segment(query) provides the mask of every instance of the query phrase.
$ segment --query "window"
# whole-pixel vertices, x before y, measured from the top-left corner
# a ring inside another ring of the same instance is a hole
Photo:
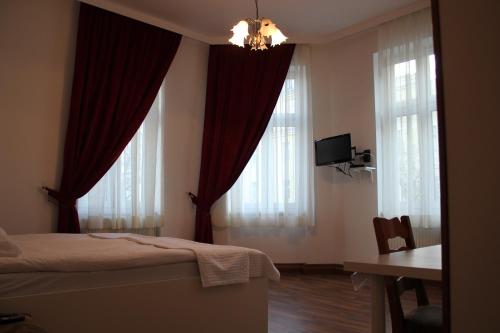
[[[379,48],[374,57],[377,134],[378,195],[379,215],[387,217],[410,215],[413,227],[422,228],[439,228],[440,218],[439,150],[438,145],[435,63],[432,42],[432,27],[429,11],[424,10],[384,25],[379,30]]]
[[[88,231],[102,230],[111,231],[130,231],[153,234],[157,233],[157,228],[161,226],[163,214],[163,174],[162,159],[164,92],[162,86],[147,116],[134,136],[115,163],[100,181],[84,196],[78,200],[77,207],[82,229]]]
[[[430,102],[425,111],[419,113],[416,109],[408,108],[409,104],[417,105],[416,82],[416,60],[414,59],[394,65],[395,86],[394,91],[397,108],[396,123],[396,135],[400,140],[400,174],[398,199],[403,207],[408,207],[407,214],[417,216],[423,209],[422,204],[426,202],[424,196],[429,195],[431,199],[431,207],[433,211],[439,212],[439,158],[437,116],[435,82],[435,60],[434,55],[429,55],[423,62],[428,61],[421,66],[429,73],[422,80],[429,80],[428,85],[427,97]],[[428,160],[433,167],[434,184],[436,188],[429,192],[424,187],[426,183],[419,178],[423,176],[420,169],[425,167],[424,145],[423,140],[429,140],[432,147],[432,158]],[[414,191],[414,196],[408,196],[409,191]]]
[[[297,46],[284,84],[274,111],[267,128],[255,152],[237,181],[226,196],[226,219],[232,225],[250,224],[255,225],[310,225],[314,223],[313,200],[313,177],[311,112],[309,92],[309,68],[308,64],[309,54],[307,47]]]

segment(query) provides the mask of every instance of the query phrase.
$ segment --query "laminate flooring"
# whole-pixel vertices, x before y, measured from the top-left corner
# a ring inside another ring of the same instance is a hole
[[[354,290],[349,276],[338,274],[313,274],[285,273],[281,275],[281,282],[270,282],[269,301],[269,333],[357,333],[370,332],[371,291],[368,283],[359,291]],[[441,304],[441,291],[438,285],[426,285],[427,293],[431,304]],[[403,295],[402,301],[404,309],[410,309],[416,306],[416,300],[413,292],[409,291]],[[390,328],[390,319],[387,305],[386,307],[386,319],[387,327]]]

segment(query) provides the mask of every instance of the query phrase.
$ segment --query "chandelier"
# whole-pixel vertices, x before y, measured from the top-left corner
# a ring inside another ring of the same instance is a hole
[[[233,36],[229,40],[229,42],[240,47],[244,47],[245,43],[249,44],[251,46],[251,50],[266,50],[267,48],[266,43],[270,43],[273,46],[278,45],[286,41],[287,37],[282,33],[270,19],[264,18],[259,18],[258,0],[255,0],[256,14],[256,19],[247,19],[239,21],[231,30],[233,32]]]

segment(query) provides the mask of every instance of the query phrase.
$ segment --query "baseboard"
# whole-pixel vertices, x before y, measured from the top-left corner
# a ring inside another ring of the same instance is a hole
[[[313,274],[323,274],[327,273],[332,274],[350,275],[352,273],[344,271],[343,264],[318,264],[296,263],[277,263],[275,265],[278,270],[283,273],[290,273]]]

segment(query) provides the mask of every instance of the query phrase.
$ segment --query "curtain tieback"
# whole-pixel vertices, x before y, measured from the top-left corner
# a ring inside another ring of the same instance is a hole
[[[206,214],[210,214],[210,211],[211,205],[208,205],[200,200],[196,195],[191,192],[188,192],[188,194],[193,204],[197,206],[197,209],[201,212]]]
[[[60,205],[73,206],[77,205],[76,204],[76,199],[69,198],[63,195],[58,191],[49,188],[45,186],[41,188],[48,192],[47,193],[50,197],[56,200],[57,200]]]

